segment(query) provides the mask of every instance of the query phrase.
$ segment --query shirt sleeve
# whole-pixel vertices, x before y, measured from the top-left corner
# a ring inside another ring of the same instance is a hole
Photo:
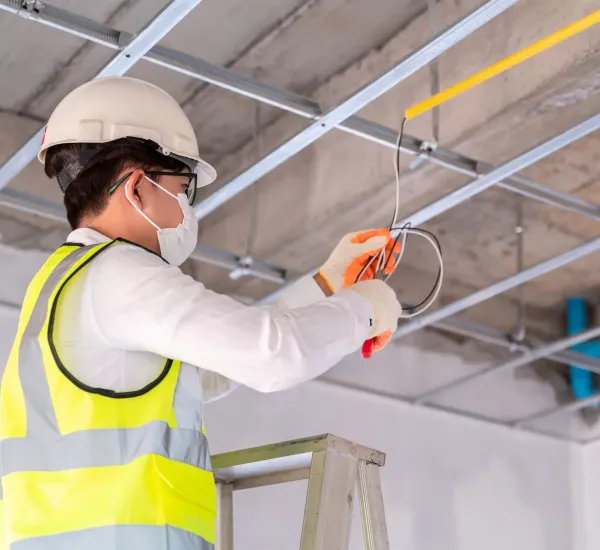
[[[276,306],[280,309],[295,309],[311,305],[325,298],[324,294],[312,275],[307,275],[297,280],[288,288],[281,292],[276,301]]]
[[[300,278],[284,288],[276,299],[274,307],[282,310],[289,309],[294,309],[310,305],[324,299],[325,295],[311,274]],[[241,384],[212,371],[203,371],[202,378],[202,388],[205,404],[222,399],[235,391]]]
[[[150,352],[186,362],[207,371],[211,371],[256,390],[264,392],[283,390],[318,376],[360,347],[370,335],[373,312],[368,300],[354,291],[344,290],[329,298],[324,298],[304,307],[248,306],[209,290],[201,283],[162,261],[159,257],[133,245],[119,244],[112,247],[99,256],[90,267],[88,279],[92,287],[91,313],[101,337],[111,346],[125,350]]]

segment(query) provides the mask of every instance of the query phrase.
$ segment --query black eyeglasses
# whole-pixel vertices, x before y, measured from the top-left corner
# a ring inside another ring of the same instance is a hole
[[[173,176],[187,178],[188,182],[184,185],[184,190],[190,205],[193,205],[196,197],[197,183],[197,174],[194,172],[178,172],[156,171],[143,171],[150,179],[156,179],[162,176]],[[111,195],[115,192],[117,188],[133,174],[132,172],[126,174],[111,186],[108,190],[108,194]]]

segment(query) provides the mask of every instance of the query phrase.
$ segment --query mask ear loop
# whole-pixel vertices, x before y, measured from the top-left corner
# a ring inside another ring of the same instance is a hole
[[[152,220],[135,204],[130,196],[130,190],[129,186],[131,179],[129,177],[125,186],[125,193],[128,200],[133,207],[154,227],[159,231],[162,229]],[[168,191],[164,190],[166,192],[170,194]],[[146,179],[150,179],[147,176]],[[153,180],[148,180],[151,181]]]
[[[176,200],[179,201],[179,197],[169,191],[156,182],[145,175],[145,179],[149,181],[151,183]]]

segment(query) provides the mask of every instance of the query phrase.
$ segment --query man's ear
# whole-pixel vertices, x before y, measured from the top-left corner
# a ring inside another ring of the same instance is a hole
[[[145,180],[145,176],[144,171],[140,169],[135,169],[123,184],[123,190],[127,199],[141,210],[143,208],[144,198],[144,191],[146,187],[144,184]]]

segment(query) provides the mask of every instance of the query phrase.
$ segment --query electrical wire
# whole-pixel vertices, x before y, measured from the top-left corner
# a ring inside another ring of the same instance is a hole
[[[426,238],[432,245],[436,253],[439,262],[439,266],[435,282],[431,290],[424,300],[413,306],[403,306],[403,310],[401,318],[409,318],[414,317],[423,313],[435,302],[441,290],[443,279],[443,261],[441,247],[439,242],[435,235],[428,231],[421,229],[414,228],[405,230],[409,233]]]
[[[389,229],[392,230],[395,225],[396,225],[400,206],[400,158],[401,144],[404,133],[404,127],[407,120],[405,116],[402,121],[395,145],[394,164],[396,187],[396,197],[394,213]]]
[[[407,235],[418,235],[427,240],[433,247],[438,258],[439,266],[435,283],[425,299],[413,306],[403,306],[402,318],[410,318],[424,313],[436,300],[441,290],[443,279],[443,262],[441,246],[436,236],[429,231],[418,228],[412,228],[409,221],[399,228],[396,227],[400,206],[401,187],[400,182],[400,153],[406,120],[406,116],[402,121],[396,142],[396,148],[394,154],[394,161],[396,192],[394,214],[389,229],[392,235],[397,232],[392,248],[392,252],[400,241],[400,250],[394,261],[394,267],[391,273],[383,275],[384,271],[393,255],[387,257],[387,247],[371,258],[359,274],[356,281],[360,281],[368,269],[377,261],[375,276],[387,281],[395,271],[402,259],[406,248]]]
[[[421,236],[430,242],[434,249],[439,263],[439,266],[435,282],[431,290],[425,298],[416,305],[404,306],[401,318],[410,318],[421,314],[427,310],[436,300],[441,290],[443,279],[443,262],[441,246],[436,236],[432,233],[426,230],[418,228],[410,228],[408,223],[401,228],[396,230],[398,233],[395,239],[393,249],[402,238],[400,251],[394,263],[394,269],[392,273],[383,276],[383,280],[387,281],[393,274],[400,263],[406,247],[406,239],[409,234]],[[382,274],[386,263],[390,261],[384,250],[380,253],[372,257],[359,274],[356,280],[360,281],[365,273],[374,262],[377,261],[376,272]]]

